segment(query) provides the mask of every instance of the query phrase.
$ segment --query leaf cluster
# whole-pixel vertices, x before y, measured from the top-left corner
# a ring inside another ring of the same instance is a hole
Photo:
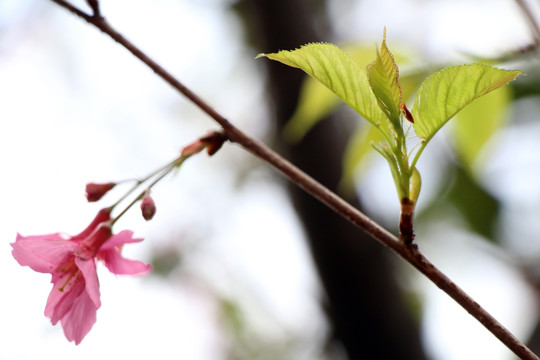
[[[354,165],[367,153],[366,141],[388,161],[402,209],[402,214],[411,215],[419,193],[421,181],[416,165],[426,146],[441,128],[460,111],[475,100],[501,87],[516,78],[522,71],[500,69],[484,64],[473,64],[448,67],[428,76],[417,89],[413,105],[409,111],[406,102],[413,86],[419,84],[418,75],[401,78],[394,56],[386,45],[386,30],[380,48],[376,49],[375,59],[367,64],[365,51],[359,56],[353,56],[336,46],[328,43],[312,43],[295,50],[259,55],[301,69],[347,104],[372,125],[370,129],[352,140],[356,151],[345,160]],[[457,123],[455,132],[457,141],[465,151],[464,155],[470,162],[476,156],[485,138],[470,131],[470,122],[479,130],[495,127],[490,121],[497,117],[498,111],[486,111],[485,107],[478,106],[475,111],[470,111]],[[315,82],[308,82],[304,92],[318,99],[315,109],[305,106],[299,108],[286,131],[286,136],[293,140],[299,140],[303,135],[320,117],[322,113],[329,112],[336,104],[335,98],[329,97],[329,92],[315,86]],[[411,152],[407,147],[413,131],[417,140]],[[508,93],[504,91],[497,94],[500,99],[508,98]],[[485,117],[478,111],[489,113]],[[479,131],[480,135],[487,131]],[[307,120],[301,119],[305,115]]]
[[[500,69],[484,64],[473,64],[448,67],[428,76],[419,87],[410,111],[406,103],[411,87],[418,80],[414,77],[404,78],[407,92],[404,96],[399,70],[394,56],[387,46],[385,29],[381,46],[376,51],[374,60],[367,64],[363,61],[358,62],[355,58],[335,45],[324,43],[312,43],[295,50],[259,55],[302,70],[323,85],[353,109],[371,124],[371,128],[360,137],[352,137],[356,152],[345,159],[354,165],[368,152],[367,139],[375,150],[385,158],[390,168],[401,206],[400,233],[406,242],[412,241],[412,215],[420,192],[421,178],[416,165],[427,144],[448,121],[473,101],[501,87],[516,78],[522,71]],[[459,122],[455,132],[457,141],[464,150],[466,159],[472,162],[486,138],[484,128],[494,128],[493,124],[482,121],[483,114],[472,111]],[[286,130],[286,135],[294,140],[300,139],[306,129],[317,121],[321,113],[328,112],[335,104],[335,100],[309,82],[307,92],[318,98],[318,105],[313,109],[307,106],[301,107]],[[468,131],[470,122],[479,130],[480,141],[476,143],[477,135]],[[416,144],[409,151],[408,146],[412,131],[416,136]],[[499,112],[489,111],[488,121],[496,117]],[[500,93],[501,99],[506,97],[506,93]],[[302,120],[302,114],[307,115],[307,120]]]

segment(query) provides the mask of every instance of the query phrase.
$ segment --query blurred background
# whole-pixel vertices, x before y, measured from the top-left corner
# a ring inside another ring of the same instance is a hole
[[[53,327],[43,313],[50,286],[50,277],[19,266],[10,253],[16,234],[31,235],[62,231],[75,235],[87,225],[99,209],[115,202],[127,188],[117,187],[97,204],[85,203],[84,184],[142,177],[175,157],[180,148],[218,126],[124,50],[96,30],[47,0],[0,0],[0,151],[2,202],[0,209],[0,359],[92,359],[103,357],[211,360],[276,359],[513,359],[514,355],[455,303],[396,256],[284,180],[270,168],[235,145],[226,144],[214,157],[196,156],[185,163],[177,175],[165,179],[152,193],[158,209],[155,218],[146,224],[135,207],[115,225],[117,230],[131,229],[146,241],[124,247],[124,256],[153,263],[155,271],[145,278],[117,277],[99,268],[102,302],[96,325],[78,347],[66,340],[60,326]],[[540,351],[538,296],[540,280],[540,73],[531,30],[523,13],[514,0],[142,0],[118,1],[100,0],[102,11],[111,24],[239,127],[263,141],[396,233],[399,206],[389,172],[383,158],[364,151],[365,121],[324,94],[325,103],[309,97],[305,76],[298,70],[265,60],[254,60],[258,53],[295,48],[308,42],[325,41],[346,46],[353,53],[374,52],[386,25],[389,48],[396,53],[403,81],[413,89],[431,72],[446,66],[483,60],[528,73],[455,120],[455,124],[436,136],[418,164],[424,181],[416,218],[417,243],[428,257],[536,352]],[[538,1],[529,1],[533,14],[539,18]],[[86,11],[86,1],[72,1]],[[297,121],[291,131],[290,118]]]

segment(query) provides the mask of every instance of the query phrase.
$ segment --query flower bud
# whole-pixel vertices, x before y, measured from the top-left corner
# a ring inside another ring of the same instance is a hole
[[[147,221],[151,220],[155,214],[156,212],[156,208],[155,204],[153,200],[148,193],[147,195],[145,195],[141,203],[141,210],[143,218]]]
[[[190,144],[183,148],[181,152],[181,156],[187,157],[195,154],[200,152],[206,148],[207,152],[210,156],[215,154],[219,150],[223,144],[227,139],[225,135],[221,132],[212,132],[202,137]]]
[[[207,145],[206,149],[208,154],[208,155],[212,156],[213,155],[221,148],[223,144],[227,139],[225,135],[221,132],[213,132],[202,138],[201,140],[205,141]]]
[[[188,145],[182,149],[181,154],[182,156],[187,157],[195,154],[200,152],[204,149],[205,149],[207,145],[208,144],[200,139],[199,139],[194,142]]]
[[[99,200],[110,190],[117,185],[115,184],[117,183],[110,182],[108,183],[104,183],[100,184],[94,183],[88,183],[86,186],[86,197],[89,202],[95,202]]]

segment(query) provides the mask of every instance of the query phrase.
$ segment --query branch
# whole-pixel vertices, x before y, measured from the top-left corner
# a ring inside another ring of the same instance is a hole
[[[525,1],[526,0],[516,0],[517,4],[526,18],[529,24],[533,37],[534,44],[536,52],[540,55],[540,28],[534,16],[533,15],[531,10]]]
[[[129,51],[175,89],[186,97],[221,126],[224,134],[230,142],[236,143],[255,156],[271,165],[295,184],[310,194],[400,256],[428,278],[474,317],[521,359],[540,359],[492,316],[426,258],[422,255],[416,244],[406,245],[395,236],[382,227],[358,210],[262,143],[241,131],[194,93],[109,25],[107,21],[99,15],[89,15],[63,0],[50,0],[99,29]]]

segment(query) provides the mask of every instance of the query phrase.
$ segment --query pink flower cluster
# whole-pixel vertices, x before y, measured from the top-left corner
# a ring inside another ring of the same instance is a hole
[[[79,234],[74,236],[69,236],[59,233],[34,236],[22,236],[18,234],[15,242],[11,244],[13,257],[23,266],[28,266],[37,272],[50,273],[52,278],[53,287],[47,301],[45,315],[50,318],[53,325],[60,321],[67,339],[79,344],[91,329],[96,320],[97,309],[101,306],[98,277],[96,271],[96,261],[100,259],[113,274],[122,274],[139,275],[148,273],[151,269],[150,265],[122,257],[121,250],[124,244],[143,241],[139,238],[133,238],[133,232],[126,230],[116,234],[112,233],[111,225],[110,208],[101,210],[87,228]]]

